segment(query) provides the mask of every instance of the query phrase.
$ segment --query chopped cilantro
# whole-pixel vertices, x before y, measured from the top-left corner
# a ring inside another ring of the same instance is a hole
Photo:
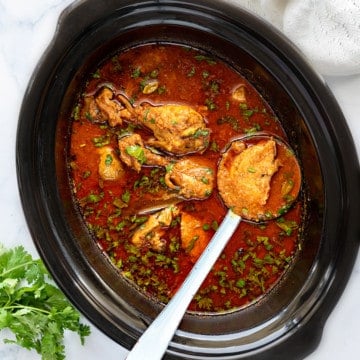
[[[131,145],[127,147],[126,148],[126,153],[131,156],[138,160],[141,165],[145,163],[146,163],[146,159],[144,151],[142,147],[138,145]]]

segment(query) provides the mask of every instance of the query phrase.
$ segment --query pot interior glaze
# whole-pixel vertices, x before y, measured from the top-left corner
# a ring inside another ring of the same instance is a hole
[[[225,62],[245,77],[256,88],[277,114],[301,163],[304,178],[303,197],[306,206],[300,251],[281,282],[268,294],[257,302],[243,309],[228,314],[206,315],[187,314],[169,347],[166,358],[219,358],[223,359],[248,358],[267,358],[271,355],[279,359],[303,357],[317,346],[325,319],[341,293],[352,267],[357,250],[355,217],[360,201],[350,202],[349,195],[359,186],[358,165],[353,144],[344,119],[334,99],[320,78],[312,70],[294,47],[271,27],[243,10],[233,8],[219,1],[115,1],[107,6],[94,0],[76,3],[62,14],[56,35],[35,72],[25,97],[20,117],[17,144],[17,157],[19,186],[25,214],[37,248],[56,281],[74,304],[98,327],[121,345],[130,348],[163,306],[144,296],[122,278],[93,240],[74,204],[67,169],[67,159],[69,135],[69,121],[76,97],[85,79],[100,63],[114,54],[140,44],[163,42],[180,44],[206,51]],[[312,335],[307,345],[303,345],[303,334]]]

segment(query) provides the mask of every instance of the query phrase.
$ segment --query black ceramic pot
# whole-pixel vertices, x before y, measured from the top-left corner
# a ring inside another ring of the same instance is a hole
[[[19,188],[26,218],[38,251],[58,284],[79,310],[107,335],[125,347],[130,348],[163,306],[148,299],[121,278],[90,236],[73,203],[66,168],[69,121],[74,99],[87,74],[112,54],[137,44],[158,41],[190,45],[208,51],[236,69],[252,83],[277,113],[301,162],[304,176],[304,195],[307,207],[301,251],[282,281],[262,300],[240,311],[221,315],[186,315],[166,354],[167,359],[302,359],[317,346],[326,319],[342,292],[352,269],[358,248],[360,199],[359,165],[353,143],[342,113],[325,84],[304,60],[295,47],[270,26],[247,12],[218,1],[202,0],[120,0],[106,1],[88,0],[75,3],[62,14],[55,37],[40,62],[29,84],[21,110],[17,138],[17,164]]]

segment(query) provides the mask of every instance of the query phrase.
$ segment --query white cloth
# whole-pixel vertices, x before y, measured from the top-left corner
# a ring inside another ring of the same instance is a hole
[[[223,1],[244,7],[270,22],[287,36],[303,53],[318,71],[325,75],[348,75],[360,73],[360,0],[223,0]]]

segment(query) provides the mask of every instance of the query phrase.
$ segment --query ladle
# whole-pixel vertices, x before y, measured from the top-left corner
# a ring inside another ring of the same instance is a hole
[[[224,202],[229,209],[219,228],[177,292],[139,339],[127,357],[127,360],[161,360],[191,301],[214,264],[238,226],[242,219],[259,222],[274,219],[284,214],[296,199],[301,187],[301,173],[299,164],[293,152],[288,145],[276,137],[261,134],[259,135],[246,136],[234,140],[222,155],[218,170],[218,186],[220,194]],[[255,204],[251,192],[254,187],[268,192],[264,199],[259,200],[263,204]],[[229,195],[229,186],[231,182],[231,190],[236,196]],[[238,181],[234,183],[232,176],[236,176]],[[271,149],[270,154],[264,147]],[[245,202],[241,199],[244,193]],[[257,176],[256,172],[262,173]]]

